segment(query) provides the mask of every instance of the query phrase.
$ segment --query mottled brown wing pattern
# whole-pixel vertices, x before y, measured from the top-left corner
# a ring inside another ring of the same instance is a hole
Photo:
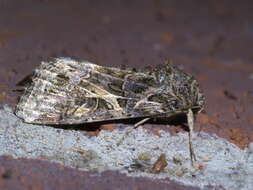
[[[204,103],[204,98],[199,89],[197,81],[191,76],[185,73],[169,63],[159,65],[152,70],[144,71],[140,71],[124,70],[116,68],[99,66],[87,61],[78,61],[68,58],[57,58],[48,62],[44,62],[35,70],[30,87],[26,88],[25,92],[21,97],[16,109],[16,115],[25,120],[24,122],[42,124],[76,124],[99,121],[128,118],[145,117],[169,117],[176,113],[184,112],[190,108],[197,110],[201,110]]]

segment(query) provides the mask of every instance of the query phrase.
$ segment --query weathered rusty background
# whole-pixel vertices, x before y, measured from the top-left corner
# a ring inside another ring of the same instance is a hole
[[[246,147],[248,143],[253,141],[253,120],[252,116],[253,106],[253,57],[252,53],[253,45],[253,5],[251,1],[219,0],[211,0],[207,1],[199,0],[192,1],[162,0],[106,0],[73,1],[61,0],[27,0],[23,1],[5,0],[0,0],[0,105],[6,104],[15,105],[18,95],[15,84],[32,71],[43,60],[53,57],[66,56],[87,59],[97,64],[112,66],[142,67],[161,63],[165,58],[170,58],[178,65],[194,75],[199,80],[207,98],[206,113],[199,114],[196,130],[204,130],[226,138],[242,148]],[[82,172],[45,161],[20,159],[16,160],[9,157],[0,157],[0,189],[56,189],[57,185],[61,189],[131,189],[135,190],[148,189],[186,189],[181,185],[168,181],[142,178],[130,178],[116,172],[106,172],[100,175],[90,172]],[[181,127],[175,127],[173,132],[177,132]]]

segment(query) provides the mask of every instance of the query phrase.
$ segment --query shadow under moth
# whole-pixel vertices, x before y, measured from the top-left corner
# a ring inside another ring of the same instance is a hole
[[[28,123],[48,125],[61,125],[82,124],[94,122],[136,118],[142,120],[135,125],[138,126],[150,119],[168,119],[179,114],[187,116],[189,131],[189,147],[192,164],[195,157],[192,145],[192,137],[194,121],[194,115],[203,110],[204,98],[197,81],[190,75],[184,72],[168,62],[166,62],[151,69],[135,70],[100,66],[86,61],[78,61],[68,58],[55,58],[48,62],[43,62],[33,73],[31,79],[31,83],[25,87],[25,93],[21,96],[15,111],[16,115]]]

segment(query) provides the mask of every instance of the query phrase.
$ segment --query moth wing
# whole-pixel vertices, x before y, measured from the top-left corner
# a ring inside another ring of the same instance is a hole
[[[19,86],[23,87],[30,84],[31,83],[33,74],[28,74],[30,75],[27,75],[15,84],[17,85],[15,86]]]
[[[173,95],[173,91],[168,88],[169,84],[169,80],[162,76],[156,77],[159,72],[151,71],[139,72],[108,67],[104,67],[93,64],[86,61],[79,62],[68,58],[59,58],[49,62],[44,62],[34,73],[31,84],[27,87],[16,108],[16,115],[23,119],[25,122],[41,124],[77,124],[100,121],[129,118],[169,116],[181,111],[178,107],[184,107],[178,104],[181,102]],[[167,74],[162,67],[160,70],[163,75]],[[165,80],[165,82],[160,81]]]
[[[47,124],[60,124],[64,118],[69,117],[76,109],[80,102],[80,95],[77,88],[80,78],[89,76],[90,71],[95,67],[94,64],[87,62],[82,62],[80,63],[71,59],[65,58],[59,58],[53,60],[49,62],[43,62],[34,72],[30,86],[26,87],[25,92],[20,98],[18,105],[16,107],[15,114],[26,122],[28,123]],[[85,103],[85,99],[81,101]]]
[[[27,87],[16,108],[16,115],[25,120],[24,122],[42,124],[75,124],[99,121],[128,118],[143,117],[155,115],[161,106],[159,103],[145,102],[148,93],[151,92],[155,84],[154,77],[133,71],[99,66],[85,61],[79,62],[70,59],[60,58],[52,61],[42,63],[40,67],[36,69],[32,78],[31,86]]]

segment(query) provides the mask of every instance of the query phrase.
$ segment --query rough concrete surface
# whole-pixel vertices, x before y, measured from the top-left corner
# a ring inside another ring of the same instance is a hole
[[[16,85],[21,80],[43,61],[51,57],[69,57],[85,59],[100,65],[109,66],[143,67],[158,64],[167,58],[171,58],[175,64],[195,76],[200,83],[206,97],[205,112],[198,115],[195,130],[195,145],[199,154],[206,151],[201,148],[208,146],[204,142],[212,142],[211,147],[222,147],[216,155],[225,154],[218,163],[218,157],[212,157],[211,161],[199,165],[199,172],[203,172],[202,181],[198,172],[196,179],[189,182],[188,173],[184,174],[181,178],[168,174],[172,180],[147,177],[133,177],[113,171],[100,172],[82,171],[64,166],[85,167],[91,167],[94,160],[102,168],[114,168],[113,162],[109,163],[109,157],[103,155],[102,159],[98,156],[100,149],[94,151],[78,150],[66,150],[68,154],[60,149],[56,152],[51,151],[63,143],[64,147],[75,147],[67,136],[62,142],[53,140],[69,133],[71,137],[80,136],[95,146],[94,142],[99,143],[102,137],[106,138],[116,134],[122,134],[127,125],[108,123],[108,126],[96,126],[93,131],[89,131],[77,129],[73,131],[69,129],[48,127],[26,125],[11,114],[1,110],[1,121],[5,123],[0,130],[5,132],[1,138],[7,144],[1,151],[8,152],[15,157],[0,156],[0,189],[70,189],[122,189],[196,189],[208,182],[223,185],[214,187],[204,187],[211,189],[235,188],[242,189],[251,183],[249,178],[244,176],[252,176],[250,163],[246,158],[251,159],[249,146],[253,139],[253,126],[252,111],[253,103],[252,66],[253,32],[253,5],[251,1],[221,0],[194,1],[160,0],[110,0],[106,1],[92,0],[78,0],[74,1],[60,0],[27,0],[23,1],[11,0],[0,0],[0,105],[7,105],[14,107],[20,94]],[[179,126],[173,126],[150,124],[144,124],[144,131],[140,128],[137,133],[131,133],[130,137],[137,135],[163,141],[165,137],[172,139],[182,139],[182,145],[186,145],[186,132]],[[161,144],[162,150],[155,150],[151,155],[151,164],[155,161],[161,152],[165,151],[168,161],[167,171],[173,164],[170,156],[176,149],[169,150],[167,146]],[[226,180],[233,179],[227,182],[212,177],[211,172],[221,171],[222,168],[227,168],[222,175],[227,173]],[[125,165],[130,164],[136,156],[138,147],[133,147],[135,154],[130,154],[130,160],[123,159]],[[177,151],[187,159],[187,147],[183,146]],[[46,161],[55,159],[56,154],[61,163],[67,158],[65,165]],[[125,169],[135,174],[139,163]],[[21,156],[26,152],[29,157],[34,159],[16,159],[15,156]],[[44,134],[56,134],[50,138],[46,135],[38,135],[37,131],[49,131]],[[17,131],[22,142],[12,138]],[[185,161],[183,167],[189,167],[189,159]],[[51,143],[40,144],[45,138]],[[231,157],[236,158],[237,162],[231,163]],[[145,169],[150,164],[141,162]],[[83,154],[84,160],[77,160]],[[116,148],[107,143],[108,148]],[[228,147],[230,151],[226,152],[224,147]],[[36,149],[37,145],[45,149]],[[186,186],[181,183],[187,184],[195,186]],[[157,176],[164,176],[163,172]],[[4,119],[4,114],[9,116]],[[238,157],[239,152],[243,157]],[[159,130],[165,131],[160,134]],[[89,139],[86,134],[90,135]]]
[[[58,162],[64,165],[80,169],[98,171],[113,170],[117,170],[131,176],[143,176],[153,178],[168,178],[187,185],[196,186],[202,188],[209,186],[221,186],[226,189],[235,190],[239,189],[250,190],[253,186],[252,173],[253,175],[253,143],[251,143],[248,149],[242,150],[224,139],[201,132],[198,136],[194,136],[194,144],[198,162],[197,160],[193,168],[189,159],[188,142],[188,135],[184,133],[180,133],[175,136],[171,136],[168,132],[160,131],[158,136],[140,127],[126,136],[121,143],[121,140],[123,136],[129,128],[113,130],[112,132],[104,131],[100,132],[97,136],[90,137],[76,130],[71,130],[57,129],[52,127],[36,125],[26,124],[15,116],[10,109],[5,107],[5,110],[0,110],[0,155],[10,155],[14,157],[35,158],[43,159]],[[158,157],[162,152],[166,154],[168,166],[158,174],[151,174],[150,169]]]

